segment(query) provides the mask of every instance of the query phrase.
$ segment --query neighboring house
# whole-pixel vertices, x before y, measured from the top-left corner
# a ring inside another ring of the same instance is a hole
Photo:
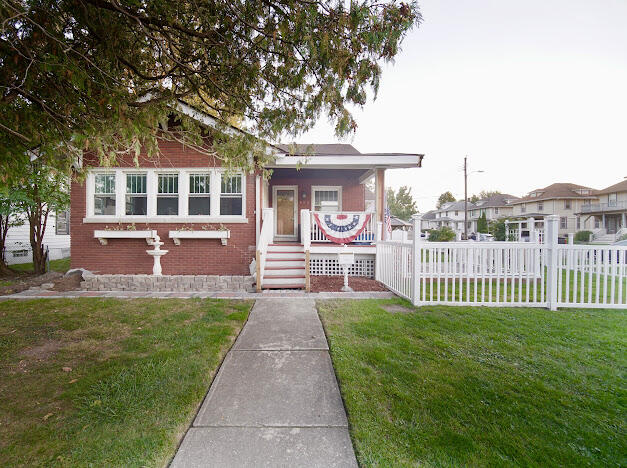
[[[434,218],[430,220],[429,225],[433,228],[438,229],[445,226],[449,227],[457,233],[464,233],[464,216],[465,205],[463,200],[453,202],[447,202],[442,205],[440,209],[434,210]],[[471,211],[476,208],[475,204],[468,202],[467,204],[468,216],[468,233],[472,232]]]
[[[411,228],[412,224],[401,219],[395,216],[390,216],[390,221],[391,227],[393,231],[398,230],[403,231],[407,231]]]
[[[53,260],[56,259],[65,258],[70,256],[70,219],[68,210],[58,213],[51,212],[48,217],[43,242],[44,246],[49,249],[49,259]],[[15,264],[32,262],[32,253],[29,235],[29,225],[26,219],[23,225],[10,227],[7,232],[7,237],[5,251],[5,257],[7,264]]]
[[[622,235],[627,234],[627,179],[618,183],[599,191],[595,191],[596,200],[592,203],[581,205],[577,215],[584,219],[589,225],[593,224],[594,240],[601,242],[613,242]]]
[[[355,254],[355,262],[350,269],[352,275],[373,276],[376,250],[374,244],[381,232],[378,228],[384,219],[385,169],[420,167],[423,155],[416,154],[384,153],[361,153],[348,144],[274,146],[275,159],[267,168],[273,170],[269,180],[264,180],[259,173],[227,173],[218,161],[175,142],[162,142],[160,147],[163,157],[151,160],[141,153],[138,168],[131,156],[119,158],[116,168],[95,167],[89,169],[84,183],[73,181],[71,189],[72,268],[86,268],[94,273],[149,274],[153,271],[153,258],[147,253],[155,233],[159,236],[167,253],[161,259],[164,275],[210,275],[231,276],[248,275],[260,246],[260,236],[270,232],[272,240],[263,262],[263,288],[303,287],[305,274],[305,256],[303,244],[311,241],[309,268],[310,274],[342,274],[337,257],[341,245],[331,243],[314,222],[312,212],[329,212],[361,215],[367,210],[365,183],[375,177],[374,209],[364,232],[348,249]],[[179,102],[178,109],[209,127],[216,125],[213,118]],[[262,231],[264,213],[272,212],[274,222]],[[84,155],[85,166],[97,164],[97,159]]]
[[[477,223],[482,214],[485,212],[487,223],[512,216],[513,212],[513,208],[512,203],[518,199],[518,197],[507,194],[496,194],[487,198],[479,200],[475,203],[473,208],[470,212],[469,216],[470,224],[469,232],[477,232]]]
[[[537,221],[543,221],[547,215],[559,215],[559,235],[564,237],[568,234],[583,230],[591,230],[594,226],[594,222],[586,217],[580,215],[583,207],[597,201],[596,191],[592,188],[570,183],[555,183],[546,187],[533,190],[523,197],[510,202],[513,208],[512,217],[524,220],[533,218]]]
[[[431,210],[424,213],[423,214],[421,224],[421,228],[424,230],[428,230],[437,228],[435,221],[436,211],[438,210]]]

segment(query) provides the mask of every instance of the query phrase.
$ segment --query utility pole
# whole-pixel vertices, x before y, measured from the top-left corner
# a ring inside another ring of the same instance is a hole
[[[468,209],[467,180],[467,155],[464,158],[464,239],[468,241]]]

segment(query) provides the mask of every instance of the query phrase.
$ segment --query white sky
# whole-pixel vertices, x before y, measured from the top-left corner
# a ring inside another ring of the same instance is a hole
[[[432,209],[439,194],[450,189],[457,198],[463,197],[463,156],[468,155],[470,169],[487,171],[469,176],[469,195],[486,188],[521,196],[533,189],[557,182],[572,182],[600,189],[618,182],[627,176],[627,0],[419,0],[424,22],[408,35],[394,65],[386,66],[377,100],[355,112],[359,127],[351,142],[361,152],[395,152],[424,153],[423,169],[387,170],[386,185],[395,189],[402,185],[410,185],[420,211]],[[337,141],[330,125],[321,121],[313,130],[298,140],[302,143],[328,143]]]

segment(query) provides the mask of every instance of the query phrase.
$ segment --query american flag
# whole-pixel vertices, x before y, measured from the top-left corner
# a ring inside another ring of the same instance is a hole
[[[389,207],[386,207],[384,213],[384,219],[387,232],[390,233],[392,232],[391,217]]]

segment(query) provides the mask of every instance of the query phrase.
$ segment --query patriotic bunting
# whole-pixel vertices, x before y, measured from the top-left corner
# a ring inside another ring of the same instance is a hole
[[[314,213],[314,219],[316,223],[325,236],[332,242],[340,244],[349,244],[361,235],[372,215],[368,213],[360,214],[342,214]]]

